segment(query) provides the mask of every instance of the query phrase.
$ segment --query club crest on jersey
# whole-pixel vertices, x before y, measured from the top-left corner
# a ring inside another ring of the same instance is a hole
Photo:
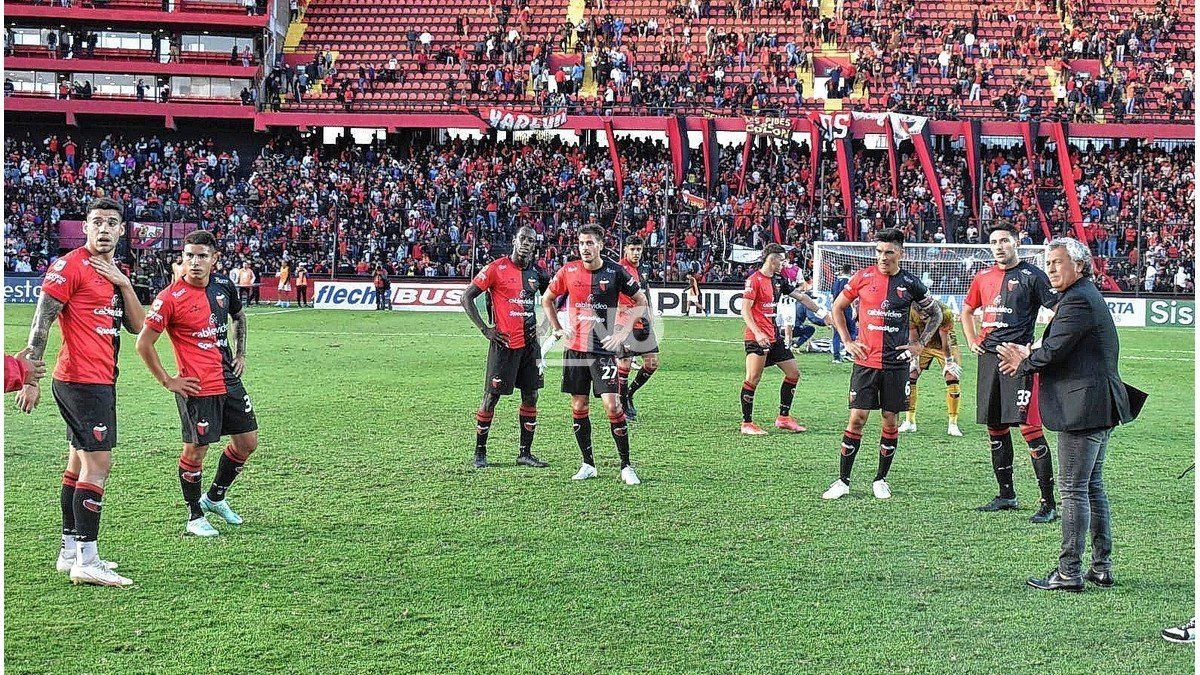
[[[1009,279],[1007,282],[1007,287],[1010,293],[1015,290],[1019,284],[1019,280],[1015,279]]]
[[[102,506],[102,502],[89,498],[82,501],[83,506],[89,510],[95,513],[100,513]]]
[[[201,420],[196,423],[197,432],[200,436],[204,436],[207,432],[210,425],[209,421],[205,420]]]
[[[220,308],[224,309],[226,305],[226,296],[223,294],[219,294],[214,298],[217,304]]]
[[[907,288],[903,286],[897,286],[896,289],[897,296],[903,298]]]
[[[604,279],[600,279],[598,283],[601,292],[604,292],[608,283],[608,280]]]
[[[108,429],[106,425],[102,424],[93,426],[92,433],[95,439],[99,442],[103,442],[106,437]]]

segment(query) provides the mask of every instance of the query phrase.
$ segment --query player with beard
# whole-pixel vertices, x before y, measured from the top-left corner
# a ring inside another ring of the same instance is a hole
[[[793,353],[780,332],[776,317],[779,299],[786,296],[794,298],[822,319],[828,315],[803,290],[778,273],[783,268],[785,248],[773,242],[764,248],[761,267],[747,279],[742,298],[742,316],[746,327],[744,331],[744,344],[746,355],[746,377],[740,394],[743,417],[740,432],[747,435],[764,435],[768,433],[753,423],[752,415],[755,392],[765,367],[776,364],[782,371],[785,377],[780,390],[780,405],[775,427],[792,432],[803,432],[807,430],[789,415],[800,374]]]
[[[240,380],[246,366],[247,318],[237,289],[225,275],[211,275],[219,256],[217,240],[209,230],[195,230],[183,239],[184,276],[160,292],[153,303],[135,347],[155,379],[175,396],[182,429],[183,450],[178,463],[178,477],[189,516],[184,531],[195,536],[210,537],[220,534],[208,521],[204,513],[214,513],[230,524],[242,524],[242,518],[228,505],[227,492],[257,446],[257,422],[250,398]],[[219,460],[217,471],[207,494],[201,495],[202,465],[210,445],[224,436],[231,438]],[[154,345],[164,331],[171,341],[179,374],[171,377],[164,368]],[[234,324],[235,351],[229,349],[230,319]]]
[[[633,396],[650,378],[659,366],[659,346],[651,328],[648,317],[644,316],[634,322],[630,341],[623,346],[622,358],[618,359],[618,382],[624,408],[628,419],[635,420],[638,414],[633,404]],[[648,299],[650,291],[647,279],[648,268],[643,270],[641,262],[645,241],[639,236],[633,235],[626,238],[623,257],[618,264],[625,269]],[[640,356],[642,363],[633,381],[629,382],[634,357]],[[634,307],[635,302],[627,296],[621,295],[619,302],[622,308]],[[625,325],[631,321],[627,310],[618,315],[618,324]]]
[[[117,445],[116,382],[121,325],[134,334],[141,330],[145,314],[131,283],[112,260],[124,227],[122,205],[109,198],[96,198],[88,204],[83,226],[86,244],[60,257],[46,272],[28,341],[28,358],[35,360],[43,359],[51,326],[57,318],[64,339],[52,378],[52,393],[67,427],[68,455],[60,495],[62,519],[62,543],[56,564],[57,571],[68,574],[73,583],[123,587],[133,582],[114,571],[118,566],[100,559],[97,544],[106,481],[112,466],[112,449]],[[31,413],[41,400],[37,381],[23,386],[15,401],[22,412]]]
[[[939,328],[942,316],[941,306],[916,276],[899,268],[903,256],[904,234],[896,229],[883,229],[876,233],[876,264],[861,270],[851,278],[834,302],[831,314],[834,325],[854,361],[849,390],[849,420],[841,443],[839,476],[821,496],[825,499],[837,499],[849,494],[852,468],[861,443],[862,432],[871,410],[881,410],[882,423],[878,468],[871,489],[877,499],[889,499],[892,492],[886,479],[898,445],[897,414],[907,409],[910,361],[917,358]],[[857,299],[859,303],[859,339],[851,338],[844,312]],[[914,305],[926,322],[916,341],[910,342],[909,320],[910,310]]]
[[[512,394],[515,388],[521,391],[519,414],[520,434],[517,464],[539,468],[549,466],[531,453],[536,423],[538,392],[543,386],[544,364],[537,334],[536,295],[545,291],[549,282],[547,273],[535,263],[536,233],[531,227],[523,226],[517,230],[512,243],[511,254],[494,260],[482,269],[464,291],[461,303],[469,318],[489,341],[489,349],[482,402],[476,416],[477,433],[474,460],[475,468],[487,468],[487,443],[495,409],[500,397]],[[481,316],[476,300],[481,295],[486,295],[487,309],[493,325],[488,325]]]
[[[999,495],[977,510],[988,512],[1015,510],[1019,507],[1013,483],[1014,451],[1009,427],[1018,425],[1029,449],[1041,496],[1039,507],[1030,520],[1035,523],[1049,523],[1057,518],[1052,458],[1041,424],[1037,394],[1037,376],[1007,376],[998,371],[997,348],[1004,343],[1031,345],[1040,308],[1054,308],[1059,298],[1044,271],[1019,259],[1019,234],[1012,225],[997,225],[990,230],[989,241],[997,264],[977,273],[970,286],[960,315],[968,347],[978,356],[977,402],[977,422],[987,426],[990,439],[993,470],[999,486]],[[975,312],[982,309],[982,325],[977,328]]]
[[[610,429],[621,460],[620,478],[627,484],[636,486],[640,481],[630,462],[630,445],[627,423],[618,388],[616,354],[628,340],[636,322],[644,317],[648,303],[645,293],[623,267],[603,257],[604,231],[597,225],[586,225],[579,229],[578,246],[581,260],[568,262],[555,275],[542,299],[543,309],[552,326],[555,339],[565,339],[562,392],[572,395],[573,430],[584,461],[573,479],[582,480],[598,476],[592,452],[589,393],[601,399],[610,422]],[[621,294],[631,298],[634,304],[628,309],[629,323],[620,326],[616,319]],[[556,313],[555,302],[564,294],[567,298],[568,321],[565,328]]]

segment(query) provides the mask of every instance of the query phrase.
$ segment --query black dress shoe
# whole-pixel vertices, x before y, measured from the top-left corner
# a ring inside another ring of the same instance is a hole
[[[1058,570],[1054,569],[1044,578],[1032,578],[1028,579],[1027,584],[1035,589],[1051,591],[1059,590],[1073,592],[1082,592],[1085,588],[1083,579],[1079,577],[1072,579],[1061,576]]]
[[[536,468],[544,468],[549,466],[548,463],[543,461],[531,454],[524,454],[517,457],[516,462],[517,464]]]
[[[1102,588],[1110,588],[1115,585],[1115,581],[1112,575],[1111,571],[1105,570],[1101,571],[1091,567],[1083,576],[1084,580]]]

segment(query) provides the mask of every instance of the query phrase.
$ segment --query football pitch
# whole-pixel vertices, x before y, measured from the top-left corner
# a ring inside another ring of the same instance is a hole
[[[758,390],[755,419],[774,433],[758,439],[737,434],[744,360],[739,320],[667,319],[661,368],[636,398],[640,417],[631,427],[632,455],[643,485],[620,484],[616,452],[598,401],[592,411],[599,480],[572,482],[580,461],[558,368],[548,369],[534,450],[551,468],[517,468],[517,398],[505,398],[496,410],[487,471],[470,468],[487,343],[462,315],[251,309],[246,383],[260,422],[260,446],[229,494],[245,525],[216,524],[222,536],[206,541],[182,535],[186,515],[176,473],[180,444],[179,420],[171,394],[154,382],[125,335],[118,392],[119,444],[106,494],[99,550],[136,583],[131,589],[73,587],[53,566],[59,543],[59,485],[64,463],[64,427],[48,389],[33,416],[21,416],[5,399],[4,516],[5,665],[10,673],[902,673],[1191,673],[1195,649],[1162,641],[1159,630],[1186,621],[1194,611],[1194,474],[1176,479],[1193,459],[1194,331],[1182,329],[1122,329],[1122,377],[1151,394],[1140,420],[1113,433],[1105,474],[1113,511],[1115,589],[1073,594],[1036,592],[1023,583],[1056,564],[1061,528],[1027,522],[1037,503],[1037,486],[1016,432],[1018,513],[982,514],[971,510],[996,494],[984,428],[974,424],[975,361],[968,355],[962,404],[963,439],[945,436],[944,387],[932,371],[921,378],[919,433],[902,435],[890,479],[894,497],[880,502],[870,495],[880,420],[869,421],[849,498],[823,503],[820,494],[836,476],[850,370],[818,354],[798,354],[802,375],[792,414],[811,430],[799,436],[773,432],[780,373],[770,368]],[[4,319],[6,352],[23,347],[33,308],[8,305]],[[205,464],[204,486],[211,482],[220,448],[214,445]],[[174,362],[166,339],[158,342],[169,371]],[[60,344],[54,328],[48,362]]]

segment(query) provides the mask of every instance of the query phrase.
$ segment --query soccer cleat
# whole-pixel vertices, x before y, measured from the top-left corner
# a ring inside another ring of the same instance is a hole
[[[544,468],[549,466],[548,463],[541,460],[530,453],[528,454],[520,454],[516,460],[516,464],[537,468]]]
[[[950,436],[959,437],[964,436],[956,423],[952,422],[948,424],[947,430],[947,434]]]
[[[188,521],[186,527],[186,533],[201,537],[211,537],[218,536],[219,532],[214,528],[211,525],[204,516]]]
[[[984,512],[995,512],[1005,510],[1016,510],[1019,506],[1017,498],[1005,498],[998,496],[991,500],[988,504],[976,508],[977,511]]]
[[[68,574],[75,564],[77,557],[74,555],[68,558],[64,558],[61,551],[61,549],[56,561],[56,570],[61,573]],[[116,563],[108,561],[100,560],[100,564],[110,570],[115,570],[120,566]]]
[[[74,585],[83,584],[118,587],[126,587],[133,584],[132,580],[121,576],[108,567],[101,560],[97,559],[88,564],[75,563],[69,571],[69,578]]]
[[[576,475],[572,476],[572,480],[583,480],[597,477],[597,472],[594,466],[585,463],[583,463]]]
[[[891,496],[890,486],[884,478],[873,482],[872,484],[872,488],[874,495],[877,499],[889,499]]]
[[[822,498],[827,500],[838,499],[848,494],[849,494],[850,488],[849,484],[839,478],[833,482],[827,490],[822,494]]]
[[[1054,505],[1048,503],[1044,500],[1041,500],[1038,508],[1034,515],[1030,519],[1030,523],[1050,523],[1057,519],[1058,516]]]
[[[1195,616],[1190,621],[1183,625],[1164,629],[1161,634],[1164,639],[1171,642],[1185,644],[1194,643],[1196,638],[1195,631]]]
[[[744,435],[767,435],[767,432],[762,429],[757,425],[751,422],[742,422],[740,429],[740,433]]]
[[[910,422],[906,420],[902,424],[899,428],[897,432],[904,433],[913,433],[917,431],[917,426],[915,422]]]
[[[791,416],[778,416],[775,422],[775,427],[795,433],[807,432],[807,427],[798,423]]]
[[[478,469],[487,468],[489,464],[486,458],[486,455],[482,454],[476,453],[473,462],[473,466]]]
[[[636,485],[640,484],[640,481],[632,466],[625,466],[620,473],[620,478],[628,485]]]
[[[220,516],[225,522],[230,524],[239,525],[243,522],[242,518],[231,509],[226,500],[222,500],[218,502],[211,501],[206,494],[201,497],[199,504],[202,510],[207,513],[214,513]]]

